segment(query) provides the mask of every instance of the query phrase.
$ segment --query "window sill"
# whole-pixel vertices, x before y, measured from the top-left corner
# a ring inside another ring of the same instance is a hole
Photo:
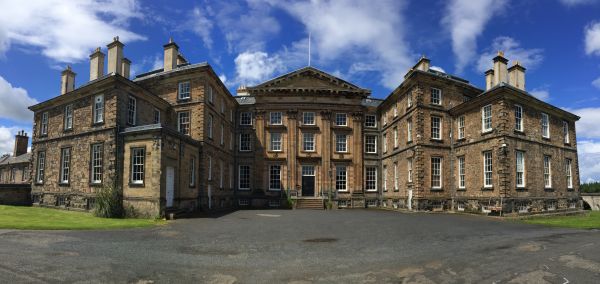
[[[481,132],[481,134],[482,136],[490,134],[493,132],[493,129],[488,129],[490,130],[485,130]]]
[[[431,188],[430,191],[435,192],[442,192],[443,190],[443,188]]]
[[[277,153],[281,153],[284,151],[280,150],[268,150],[268,153],[279,154]]]
[[[461,142],[466,141],[466,138],[462,137],[464,138],[459,138],[455,141],[457,142]]]
[[[457,188],[456,192],[457,191],[464,192],[466,191],[466,188]]]
[[[282,190],[280,189],[270,189],[272,188],[268,189],[268,191],[273,192],[279,192]]]
[[[493,191],[494,189],[493,185],[492,187],[483,187],[482,186],[481,191]]]
[[[104,185],[100,182],[101,183],[95,182],[91,182],[90,181],[89,186],[94,187],[101,187]]]
[[[316,153],[316,150],[301,150],[301,153],[311,154]]]
[[[365,152],[365,154],[377,154],[377,152]]]
[[[145,184],[143,183],[131,183],[130,181],[129,186],[130,187],[138,187],[142,188],[140,187],[145,187]]]
[[[251,191],[251,189],[249,188],[238,188],[237,191],[242,191],[246,192],[247,191]]]
[[[443,108],[443,105],[440,103],[441,104],[431,103],[430,102],[429,106],[439,108]]]
[[[69,129],[64,129],[63,132],[66,133],[73,132],[73,128],[67,128]]]
[[[550,142],[551,141],[550,137],[546,137],[542,136],[542,138],[545,142],[546,141]]]
[[[408,145],[409,145],[413,143],[413,142],[414,141],[410,140],[405,143]]]
[[[544,191],[550,192],[554,192],[555,190],[555,189],[551,187],[549,188],[544,188]]]
[[[58,185],[61,187],[68,187],[71,185],[68,183],[60,182]]]
[[[345,152],[340,151],[336,151],[333,153],[340,154],[347,154],[350,152],[344,151]]]
[[[104,125],[104,121],[99,121],[101,122],[96,122],[92,123],[92,127],[96,127]]]
[[[522,130],[516,130],[515,128],[514,133],[520,135],[525,135],[525,132]]]
[[[188,98],[178,98],[176,102],[179,103],[184,103],[189,102],[191,101],[191,97],[186,97]]]
[[[529,190],[525,187],[518,187],[517,186],[516,191],[520,191],[525,192],[523,191],[527,191]]]
[[[430,141],[433,142],[438,143],[442,143],[444,142],[443,139],[441,139],[431,138]]]

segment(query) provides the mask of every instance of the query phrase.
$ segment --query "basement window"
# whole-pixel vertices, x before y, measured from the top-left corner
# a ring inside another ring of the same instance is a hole
[[[457,211],[465,211],[465,203],[463,202],[458,202],[457,205]]]
[[[377,200],[367,200],[367,207],[377,207]]]
[[[250,203],[248,199],[239,199],[238,202],[239,206],[248,206]]]
[[[349,207],[348,206],[348,201],[346,200],[339,200],[338,203],[338,207],[343,208]]]

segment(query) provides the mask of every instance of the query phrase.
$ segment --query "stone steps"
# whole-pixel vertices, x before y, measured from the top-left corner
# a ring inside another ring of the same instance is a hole
[[[319,209],[323,210],[324,209],[323,200],[319,198],[317,199],[302,199],[298,198],[297,201],[296,205],[296,209]]]

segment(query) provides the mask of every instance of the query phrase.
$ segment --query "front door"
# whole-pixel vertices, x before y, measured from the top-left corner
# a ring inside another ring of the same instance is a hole
[[[172,167],[167,167],[166,172],[166,207],[171,207],[173,206],[174,192],[174,168]]]
[[[315,173],[314,166],[302,166],[302,196],[309,196],[314,197],[315,191]]]

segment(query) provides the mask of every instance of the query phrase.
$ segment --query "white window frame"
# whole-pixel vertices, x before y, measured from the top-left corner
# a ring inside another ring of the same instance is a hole
[[[238,190],[250,190],[251,186],[250,176],[251,169],[249,165],[239,165],[238,170]],[[246,188],[246,184],[247,182],[247,186]]]
[[[514,106],[515,124],[515,129],[516,131],[523,132],[524,130],[524,123],[523,110],[522,106],[518,105],[516,105]]]
[[[492,123],[492,105],[490,104],[485,106],[484,105],[481,109],[482,125],[482,133],[486,133],[492,131],[493,128]]]
[[[131,163],[130,182],[133,184],[144,184],[145,174],[145,148],[139,147],[131,148]]]
[[[399,144],[398,131],[397,127],[394,127],[393,131],[394,137],[394,148],[398,148]]]
[[[137,100],[134,96],[129,96],[128,98],[127,117],[127,123],[130,125],[134,126],[136,125],[137,113]]]
[[[376,128],[377,126],[377,120],[376,115],[366,115],[365,118],[365,127],[372,128]]]
[[[44,151],[39,151],[37,155],[37,166],[36,177],[36,181],[39,185],[44,183],[45,173],[45,164],[46,152]]]
[[[64,113],[64,130],[69,130],[73,129],[73,104],[69,104],[65,106]]]
[[[407,179],[409,183],[412,182],[413,182],[413,159],[412,157],[407,159],[407,165],[408,177]]]
[[[42,113],[41,121],[40,130],[41,135],[47,135],[48,133],[49,115],[49,114],[47,111]]]
[[[178,132],[185,135],[190,135],[191,129],[191,120],[190,122],[191,112],[189,111],[182,111],[177,113],[177,120]],[[186,118],[185,115],[187,115],[187,121],[181,121]]]
[[[409,118],[407,121],[407,142],[412,142],[412,118]]]
[[[347,167],[345,166],[336,166],[336,178],[335,182],[336,190],[340,192],[346,192],[348,191],[347,184]]]
[[[283,125],[283,117],[282,112],[270,112],[270,117],[269,121],[270,125]]]
[[[303,112],[303,125],[315,125],[315,112]]]
[[[412,107],[412,93],[409,92],[407,95],[407,109],[411,107]]]
[[[207,128],[208,138],[212,139],[213,137],[213,122],[214,118],[212,114],[208,114],[207,124]]]
[[[346,153],[348,149],[347,148],[347,141],[348,135],[344,134],[336,134],[336,152],[342,153]]]
[[[92,144],[91,149],[91,184],[101,184],[103,177],[103,145],[100,143],[96,144]]]
[[[376,154],[377,152],[377,136],[375,135],[365,135],[365,153]],[[368,149],[372,147],[372,151],[369,150],[371,149]],[[372,141],[368,141],[371,139],[372,139]]]
[[[393,110],[393,114],[394,118],[398,116],[398,107],[397,102],[395,105],[394,103]]]
[[[443,172],[442,171],[442,161],[443,161],[442,157],[431,157],[431,165],[430,163],[431,169],[431,188],[434,189],[441,189],[442,187],[442,180],[443,182],[442,176]]]
[[[71,154],[71,148],[63,148],[61,149],[60,172],[60,184],[69,184],[70,180],[70,176]]]
[[[387,192],[387,178],[388,170],[386,165],[384,165],[383,168],[383,174],[382,172],[383,177],[383,181],[382,188],[384,192]]]
[[[394,165],[394,185],[393,190],[395,191],[399,191],[399,181],[398,168],[398,164],[396,162],[392,165]]]
[[[270,135],[270,151],[273,151],[278,152],[282,151],[282,133],[280,132],[271,132]]]
[[[526,185],[526,181],[525,152],[521,151],[515,151],[516,167],[516,174],[515,179],[516,177],[515,183],[517,188],[524,188]]]
[[[377,167],[373,166],[369,166],[365,167],[365,191],[372,192],[378,191],[377,190]]]
[[[549,115],[545,113],[541,113],[541,118],[542,136],[544,138],[550,138],[550,122]]]
[[[492,188],[493,186],[493,155],[492,151],[484,151],[483,154],[483,180],[484,188]]]
[[[178,100],[183,100],[190,99],[191,95],[190,81],[184,81],[178,83]]]
[[[567,183],[567,187],[568,189],[572,189],[573,187],[572,166],[572,159],[567,158],[565,161],[565,165],[566,169],[565,168],[566,173]]]
[[[436,105],[442,105],[442,90],[437,88],[431,88],[431,104]]]
[[[431,116],[431,139],[436,140],[441,140],[442,138],[442,117],[438,116]]]
[[[569,130],[569,124],[568,122],[563,120],[563,130],[564,142],[565,144],[569,144],[570,143]]]
[[[252,113],[250,112],[240,112],[240,125],[252,125]]]
[[[387,151],[387,133],[383,133],[382,135],[382,139],[383,153],[386,153]]]
[[[155,108],[154,107],[154,111],[153,115],[154,119],[154,124],[159,124],[161,123],[160,120],[161,113],[159,109]]]
[[[543,164],[544,176],[544,188],[549,189],[547,188],[552,188],[552,181],[551,156],[545,155],[544,156],[544,161],[543,159],[544,166]]]
[[[282,166],[280,165],[270,165],[269,168],[269,190],[272,191],[280,191],[282,188],[282,182],[281,178]]]
[[[458,166],[459,180],[459,184],[458,188],[461,189],[465,189],[466,187],[465,167],[465,156],[461,156],[459,157],[458,158]]]
[[[100,94],[102,95],[95,95],[94,99],[93,120],[95,124],[104,122],[104,95]]]
[[[465,116],[463,115],[458,118],[458,139],[464,139],[465,137]]]
[[[310,152],[314,152],[315,150],[315,134],[311,132],[304,132],[303,135],[303,151]]]

